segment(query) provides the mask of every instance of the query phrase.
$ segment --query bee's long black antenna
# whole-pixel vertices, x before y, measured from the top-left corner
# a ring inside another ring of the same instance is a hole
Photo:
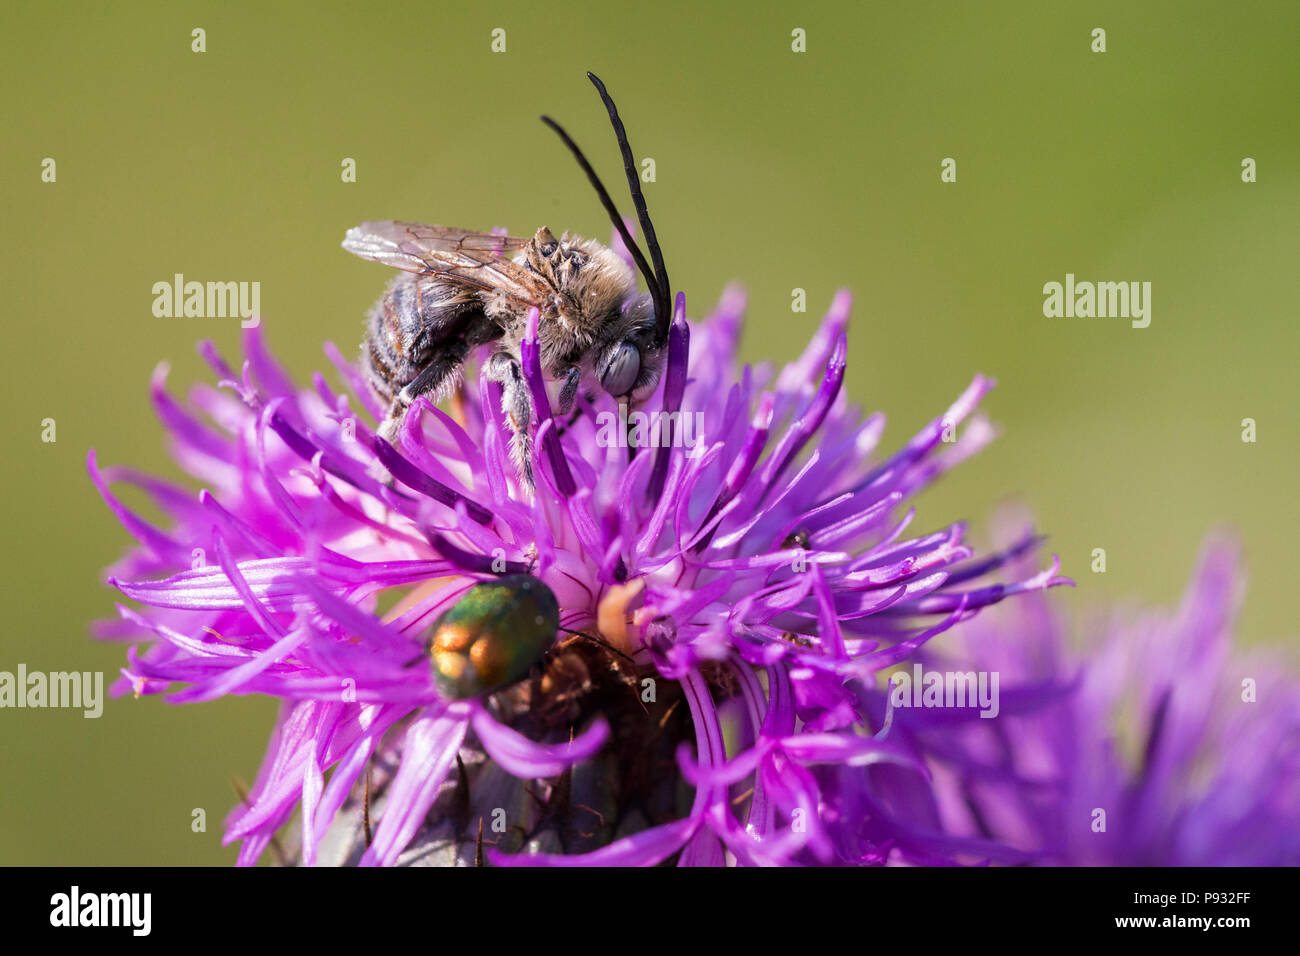
[[[633,154],[615,104],[602,81],[590,71],[586,74],[598,91],[606,107],[620,147],[626,175],[641,229],[646,241],[655,272],[658,295],[655,300],[657,324],[661,339],[666,340],[672,313],[671,289],[662,254],[640,185],[640,178],[636,170]]]
[[[662,295],[654,272],[628,230],[617,208],[594,169],[581,150],[561,125],[549,116],[543,115],[540,119],[557,133],[572,153],[597,193],[609,217],[645,279],[655,305],[657,321],[660,321],[659,313]]]

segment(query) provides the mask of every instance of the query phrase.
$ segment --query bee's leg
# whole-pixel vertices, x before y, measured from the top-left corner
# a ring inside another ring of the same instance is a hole
[[[530,491],[534,486],[532,467],[532,438],[529,430],[531,419],[531,398],[518,361],[508,352],[501,351],[493,354],[484,365],[483,374],[490,380],[498,382],[503,386],[502,411],[512,431],[511,454],[517,469]]]
[[[385,420],[381,423],[377,430],[379,437],[395,447],[399,444],[397,437],[399,428],[407,408],[394,401]]]
[[[581,371],[576,367],[568,370],[564,383],[559,396],[559,413],[563,415],[568,413],[576,398],[581,378]]]
[[[581,416],[583,412],[582,406],[575,404],[571,413],[558,427],[557,434],[563,436],[566,432]],[[593,392],[587,392],[584,397],[588,405],[595,403],[596,396]]]
[[[405,415],[411,404],[422,395],[432,392],[438,399],[455,384],[464,359],[464,350],[457,349],[450,351],[423,368],[418,375],[394,396],[387,417],[378,430],[378,434],[396,447],[398,430]]]

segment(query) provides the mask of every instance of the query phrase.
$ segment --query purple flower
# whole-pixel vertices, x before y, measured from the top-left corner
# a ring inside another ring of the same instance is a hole
[[[911,537],[909,497],[991,440],[993,429],[974,409],[993,383],[978,376],[949,409],[891,457],[876,457],[884,417],[863,417],[842,393],[850,298],[841,292],[803,355],[779,370],[735,366],[744,296],[731,289],[710,320],[690,329],[679,295],[662,383],[640,413],[664,413],[645,428],[606,396],[579,400],[577,416],[554,418],[537,358],[535,315],[522,355],[536,411],[535,492],[524,488],[511,462],[498,387],[470,372],[446,411],[420,399],[407,416],[394,450],[365,422],[384,416],[354,367],[326,347],[350,394],[337,393],[319,374],[301,391],[274,362],[255,328],[246,331],[246,360],[239,375],[207,343],[200,348],[222,387],[197,387],[187,409],[167,395],[160,371],[152,393],[178,463],[203,485],[200,492],[123,468],[88,468],[102,496],[140,544],[110,570],[110,583],[144,608],[123,607],[101,636],[150,642],[143,654],[133,645],[116,692],[161,693],[180,703],[258,692],[284,701],[260,776],[228,821],[226,841],[243,840],[238,861],[252,864],[299,807],[302,862],[319,862],[323,837],[346,805],[351,815],[369,761],[379,770],[378,822],[361,861],[392,865],[429,835],[457,849],[481,832],[493,863],[654,864],[676,855],[679,864],[947,862],[959,848],[994,856],[1006,848],[917,834],[876,792],[881,768],[929,792],[921,751],[892,736],[867,693],[877,675],[988,604],[1063,582],[1052,568],[999,583],[986,580],[1035,543],[1028,538],[1002,553],[974,558],[960,523]],[[426,654],[430,625],[477,582],[502,572],[535,574],[556,593],[564,631],[534,677],[482,699],[444,700],[437,692]],[[138,486],[171,517],[167,529],[149,524],[113,495],[117,482]]]
[[[1266,653],[1243,654],[1232,650],[1232,626],[1243,588],[1237,548],[1228,537],[1208,538],[1179,609],[1174,612],[1119,612],[1092,621],[1079,635],[1081,651],[1069,650],[1064,623],[1048,604],[1031,597],[955,630],[948,664],[1001,673],[1003,707],[997,719],[965,718],[943,723],[908,714],[920,746],[929,751],[940,815],[951,832],[999,840],[1033,852],[1038,862],[1086,865],[1294,865],[1300,862],[1300,833],[1296,826],[1300,795],[1300,682],[1282,661]]]

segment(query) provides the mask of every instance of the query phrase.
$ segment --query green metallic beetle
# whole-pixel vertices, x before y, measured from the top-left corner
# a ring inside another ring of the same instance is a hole
[[[537,578],[527,574],[514,574],[476,584],[436,621],[433,627],[430,653],[434,679],[443,697],[461,699],[482,696],[522,680],[550,648],[559,629],[559,604],[552,590]]]

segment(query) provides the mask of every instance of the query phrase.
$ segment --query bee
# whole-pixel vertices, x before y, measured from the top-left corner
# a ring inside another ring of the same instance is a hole
[[[580,389],[594,397],[597,386],[619,401],[636,404],[654,392],[664,362],[672,312],[669,280],[625,131],[613,100],[598,76],[588,73],[606,108],[620,148],[630,192],[650,257],[647,262],[594,169],[568,133],[548,115],[540,119],[558,135],[589,179],[649,290],[639,294],[636,274],[617,253],[598,242],[565,232],[558,239],[545,225],[528,238],[401,221],[366,222],[348,231],[342,245],[348,252],[401,270],[369,314],[361,359],[366,379],[389,409],[378,433],[393,444],[408,407],[426,393],[439,402],[457,388],[466,358],[477,346],[497,343],[481,374],[502,386],[502,412],[512,432],[511,454],[525,484],[532,488],[532,400],[522,372],[521,346],[531,308],[539,310],[538,343],[542,374],[563,384],[559,398],[560,414],[569,412]]]

